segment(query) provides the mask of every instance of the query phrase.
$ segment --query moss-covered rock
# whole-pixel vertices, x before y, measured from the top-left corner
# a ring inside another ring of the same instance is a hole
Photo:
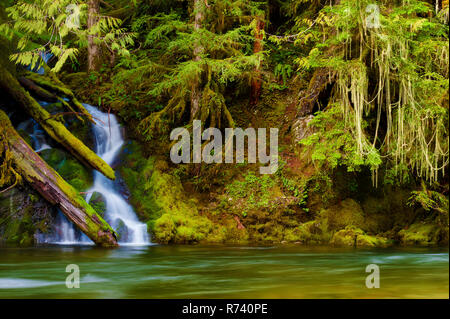
[[[338,246],[343,246],[366,247],[384,247],[392,244],[393,242],[385,238],[376,236],[367,235],[364,231],[359,228],[352,226],[347,226],[346,228],[336,232],[330,242],[330,244]]]
[[[150,189],[155,199],[155,203],[158,208],[161,215],[154,223],[154,238],[161,242],[198,242],[204,240],[213,229],[211,220],[199,214],[194,202],[190,201],[186,198],[180,181],[174,176],[164,173],[155,168],[150,179]],[[158,163],[155,166],[157,169]]]
[[[295,241],[295,239],[300,242],[306,244],[319,244],[326,243],[331,239],[331,234],[328,230],[328,227],[325,221],[319,220],[314,220],[301,224],[293,233],[294,236],[291,239],[291,241]]]
[[[92,195],[90,200],[89,203],[100,216],[104,218],[105,216],[104,217],[106,210],[106,202],[104,197],[101,193],[97,192],[94,192]]]
[[[361,207],[354,199],[348,198],[333,206],[321,212],[320,219],[325,220],[328,225],[328,230],[339,230],[344,228],[348,226],[353,226],[361,228],[364,226],[364,213]]]
[[[408,205],[408,200],[411,195],[411,191],[406,189],[402,189],[391,187],[384,187],[384,190],[379,190],[379,194],[366,196],[361,205],[365,214],[365,224],[363,228],[365,231],[373,233],[380,233],[388,231],[394,228],[402,228],[406,225],[412,224],[417,217],[417,213],[414,208]]]
[[[0,194],[0,243],[8,245],[30,246],[36,243],[35,233],[47,233],[50,229],[53,222],[53,215],[54,209],[36,193],[27,186],[20,186]]]
[[[92,171],[84,166],[76,159],[71,155],[64,151],[56,148],[51,148],[53,149],[48,149],[41,152],[41,157],[54,169],[60,174],[63,179],[64,179],[76,189],[81,192],[88,190],[91,186],[93,182]]]
[[[166,161],[152,157],[146,158],[137,144],[133,142],[127,145],[123,153],[122,162],[120,172],[131,193],[130,200],[141,220],[146,221],[153,235],[152,240],[161,243],[191,243],[205,241],[209,235],[217,241],[223,241],[220,230],[206,217],[201,215],[197,209],[195,200],[188,198],[178,177],[164,172],[169,168]]]
[[[437,224],[425,222],[417,222],[404,229],[399,232],[400,239],[402,244],[407,245],[416,245],[427,246],[436,245],[440,242],[441,234],[441,228]]]

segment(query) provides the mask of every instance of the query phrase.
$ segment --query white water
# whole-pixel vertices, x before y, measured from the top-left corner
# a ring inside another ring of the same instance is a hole
[[[20,123],[17,128],[19,130],[23,130],[29,133],[30,138],[31,137],[34,150],[37,152],[40,152],[44,150],[52,148],[46,143],[46,138],[44,132],[39,125],[39,124],[32,119],[29,120],[21,123]]]
[[[105,220],[119,233],[119,244],[145,245],[150,243],[146,224],[140,222],[137,217],[132,207],[128,204],[117,190],[113,181],[108,179],[98,171],[94,171],[94,185],[87,193],[86,201],[89,203],[93,193],[97,192],[103,195],[106,205]],[[96,145],[96,152],[107,164],[112,165],[122,147],[124,142],[121,132],[121,128],[115,116],[111,114],[101,112],[96,108],[88,104],[84,104],[85,107],[95,120],[97,125],[92,126]]]
[[[132,207],[128,204],[117,190],[114,181],[108,179],[98,171],[94,171],[94,183],[92,188],[87,191],[86,201],[89,203],[93,193],[97,192],[102,195],[106,205],[105,215],[104,218],[119,235],[119,243],[122,245],[146,245],[151,244],[147,230],[147,225],[139,221]],[[115,161],[124,143],[119,123],[114,115],[101,112],[96,108],[88,104],[84,104],[85,108],[93,115],[96,125],[93,125],[93,131],[96,147],[95,151],[104,161],[110,165]],[[38,242],[43,243],[49,243],[63,245],[92,245],[93,243],[86,235],[77,230],[71,222],[59,211],[55,223],[55,233],[51,235],[38,235]],[[45,143],[45,134],[40,135],[39,127],[36,122],[32,137],[35,142],[33,146],[37,150],[41,150],[51,148]]]

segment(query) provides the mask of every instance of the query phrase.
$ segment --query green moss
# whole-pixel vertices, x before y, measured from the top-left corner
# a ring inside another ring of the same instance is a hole
[[[364,224],[364,213],[361,207],[357,202],[352,199],[348,198],[333,206],[321,212],[320,217],[322,219],[326,219],[330,230],[339,230],[348,226],[354,226],[362,228]]]
[[[17,130],[17,131],[19,134],[25,141],[28,145],[32,146],[32,139],[28,133],[26,131],[22,130]]]
[[[120,172],[131,193],[130,201],[141,219],[147,223],[153,234],[153,241],[164,243],[190,243],[204,241],[215,229],[209,219],[198,212],[194,202],[187,197],[178,177],[165,173],[168,168],[167,162],[153,157],[146,158],[137,143],[131,142],[125,149]]]
[[[27,188],[21,189],[16,188],[4,193],[0,194],[0,242],[10,245],[17,246],[30,246],[34,244],[34,235],[37,231],[44,232],[46,229],[46,225],[50,222],[51,218],[50,211],[44,202],[42,202],[36,194]]]
[[[303,243],[310,244],[314,244],[325,243],[329,241],[331,237],[331,235],[328,230],[327,224],[325,222],[318,220],[308,222],[304,223],[298,227],[295,231],[295,235],[297,236],[297,240]]]
[[[239,209],[245,211],[252,209],[267,208],[270,204],[270,200],[277,195],[280,195],[280,190],[275,188],[276,181],[271,175],[255,175],[255,173],[251,171],[247,171],[242,177],[243,178],[234,181],[226,186],[226,192],[225,196],[231,199],[235,203],[240,201],[240,205]]]
[[[352,226],[347,226],[346,228],[336,232],[330,242],[330,244],[338,246],[344,246],[367,247],[384,247],[392,244],[393,242],[385,238],[374,236],[367,235],[364,231],[356,227]]]
[[[77,88],[86,85],[86,79],[88,78],[88,74],[85,72],[77,72],[79,73],[74,73],[64,74],[63,77],[63,81],[70,87]]]
[[[440,242],[440,236],[441,230],[439,226],[435,224],[423,222],[416,222],[407,228],[400,231],[399,234],[402,244],[407,245],[419,245],[424,246],[435,245]]]
[[[371,195],[366,197],[362,202],[362,206],[365,214],[365,224],[363,228],[365,231],[373,233],[380,233],[388,231],[396,227],[403,227],[412,223],[417,216],[417,214],[413,208],[407,205],[408,198],[410,197],[410,191],[389,186],[379,190],[378,196]]]
[[[126,237],[127,232],[127,228],[125,224],[122,220],[119,220],[118,224],[116,228],[117,238],[119,241],[124,237]]]
[[[41,152],[41,157],[70,184],[76,189],[81,192],[88,190],[91,186],[93,181],[91,170],[85,167],[77,160],[71,155],[61,150],[56,148],[52,148]]]
[[[154,223],[154,235],[155,239],[161,242],[172,242],[181,243],[198,242],[204,240],[213,229],[212,222],[207,218],[200,215],[193,203],[186,198],[181,183],[178,178],[155,169],[153,172],[148,185],[151,193],[156,200],[155,203],[158,208],[161,215]],[[156,163],[155,167],[162,164]]]
[[[94,192],[92,195],[90,200],[89,203],[100,216],[104,217],[106,210],[106,203],[104,198],[103,195],[97,192]]]
[[[44,107],[50,114],[54,114],[63,112],[65,111],[64,108],[63,104],[61,102],[57,102],[55,103],[49,104],[44,106]]]

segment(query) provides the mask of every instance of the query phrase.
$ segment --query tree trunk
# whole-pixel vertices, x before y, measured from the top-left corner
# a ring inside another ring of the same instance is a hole
[[[335,74],[331,72],[328,68],[319,68],[314,72],[312,77],[310,81],[308,89],[304,93],[303,91],[302,97],[299,101],[298,108],[298,116],[302,117],[313,113],[314,107],[319,101],[320,96],[327,90],[328,85],[332,85],[335,78]],[[323,106],[326,107],[326,105]]]
[[[99,70],[101,63],[101,49],[100,45],[95,43],[95,39],[96,35],[92,31],[92,27],[96,25],[99,19],[99,14],[100,8],[98,0],[88,0],[88,15],[87,26],[90,33],[88,36],[88,71],[90,72]]]
[[[194,120],[196,116],[200,109],[200,102],[202,94],[200,87],[200,77],[193,83],[191,90],[191,120]],[[194,11],[195,17],[194,26],[194,30],[197,31],[202,27],[202,23],[204,18],[204,0],[194,0]],[[201,45],[197,43],[194,49],[193,56],[194,61],[201,61],[201,54],[204,49]]]
[[[52,118],[52,116],[32,98],[29,94],[9,72],[0,66],[0,87],[12,97],[19,105],[23,109],[29,113],[42,127],[49,135],[52,138],[62,145],[78,159],[85,164],[99,171],[107,177],[113,180],[115,179],[115,174],[112,168],[102,159],[71,133],[67,129],[62,123]]]
[[[31,92],[40,99],[47,102],[55,102],[58,100],[56,95],[48,91],[37,85],[31,80],[24,77],[19,77],[18,79],[21,85],[29,91]]]
[[[252,80],[251,85],[251,92],[250,105],[255,106],[259,102],[259,98],[261,94],[262,82],[260,68],[259,66],[255,71],[255,75]],[[258,16],[257,23],[255,33],[255,39],[254,46],[253,50],[255,54],[263,51],[263,45],[262,41],[263,39],[263,32],[265,25],[264,19]]]
[[[53,205],[57,205],[67,218],[79,228],[84,233],[98,245],[109,247],[113,247],[118,245],[114,230],[110,226],[107,222],[103,220],[75,189],[70,185],[55,171],[36,153],[32,149],[21,137],[15,130],[6,114],[0,109],[0,125],[1,135],[5,138],[16,170],[26,181],[48,201]]]

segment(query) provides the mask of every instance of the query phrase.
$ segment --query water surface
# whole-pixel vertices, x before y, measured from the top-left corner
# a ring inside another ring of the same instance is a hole
[[[0,248],[0,298],[214,298],[449,298],[449,257],[447,248],[346,249],[327,247],[238,247],[216,246],[155,246],[140,247],[127,246],[111,250],[88,246],[60,246],[25,248]],[[64,283],[68,275],[65,271],[68,264],[77,264],[80,268],[81,280],[80,289],[68,289]],[[365,285],[367,264],[377,264],[380,268],[380,289],[368,289]]]

